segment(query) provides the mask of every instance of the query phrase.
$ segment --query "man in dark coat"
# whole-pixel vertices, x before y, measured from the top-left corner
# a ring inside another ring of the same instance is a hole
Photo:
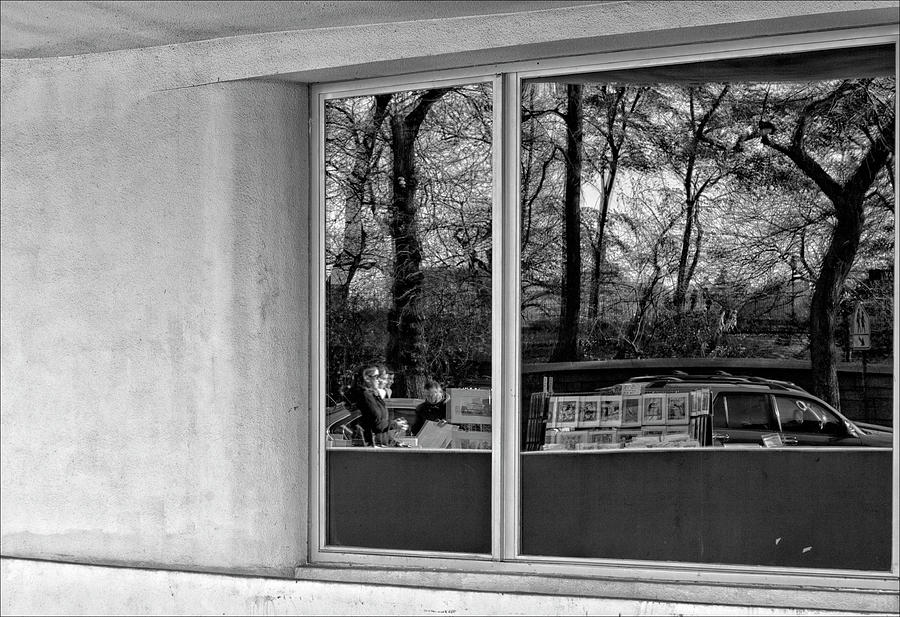
[[[380,375],[378,366],[371,365],[365,367],[358,373],[357,382],[349,392],[348,397],[352,403],[362,413],[358,424],[362,428],[366,445],[382,445],[386,440],[387,432],[390,426],[390,416],[384,400],[379,394],[377,389],[379,384]]]

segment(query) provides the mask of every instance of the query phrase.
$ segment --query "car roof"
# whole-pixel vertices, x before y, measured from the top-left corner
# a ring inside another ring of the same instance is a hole
[[[644,383],[648,389],[671,387],[726,387],[731,386],[750,387],[754,389],[765,389],[784,391],[790,391],[809,394],[805,389],[792,382],[745,375],[732,375],[723,371],[710,374],[688,374],[679,371],[671,374],[640,376],[629,379],[629,383]]]

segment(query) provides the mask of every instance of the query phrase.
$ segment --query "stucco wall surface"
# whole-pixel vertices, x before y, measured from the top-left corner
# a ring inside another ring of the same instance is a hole
[[[2,208],[0,212],[2,295],[0,358],[2,365],[2,555],[288,573],[305,556],[306,456],[306,306],[307,99],[305,86],[284,83],[240,82],[170,90],[137,89],[132,79],[117,81],[104,72],[56,75],[11,71],[2,63]]]
[[[0,579],[4,587],[0,609],[3,614],[49,614],[94,615],[120,614],[171,615],[505,615],[847,615],[863,614],[844,611],[812,610],[789,606],[776,608],[548,595],[503,593],[397,586],[382,584],[358,584],[217,575],[151,570],[128,569],[3,559],[0,563]]]
[[[425,2],[403,2],[375,0],[342,0],[338,2],[275,0],[260,0],[217,3],[213,11],[205,2],[152,2],[78,1],[32,0],[28,2],[0,1],[6,19],[0,21],[0,52],[4,58],[44,57],[70,55],[179,43],[258,33],[317,29],[405,21],[439,19],[546,9],[550,3],[539,0],[480,0],[476,1],[432,0]],[[552,0],[555,7],[597,3],[590,0]]]
[[[435,18],[399,21],[296,30],[285,24],[283,30],[189,42],[56,58],[14,60],[16,69],[50,78],[59,74],[104,72],[123,83],[152,88],[178,87],[272,75],[304,82],[333,81],[442,69],[650,47],[897,23],[898,0],[813,0],[740,2],[703,0],[623,0],[574,6],[546,1],[544,10],[535,10],[534,3],[523,3],[504,14],[444,16],[435,11]]]

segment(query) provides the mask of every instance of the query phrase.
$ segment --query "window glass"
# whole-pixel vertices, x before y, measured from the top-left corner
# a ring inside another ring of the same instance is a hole
[[[776,396],[775,401],[783,431],[788,432],[833,435],[843,432],[843,426],[841,420],[830,411],[814,401],[798,397]]]
[[[716,396],[713,405],[713,426],[716,428],[728,428],[728,416],[724,396]]]
[[[720,395],[723,405],[728,428],[755,430],[777,430],[770,408],[768,396],[759,394],[743,394],[730,393]]]
[[[871,380],[865,394],[855,381],[838,379],[837,360],[860,363],[860,341],[868,342],[867,362],[890,362],[893,356],[893,271],[895,259],[893,135],[895,100],[894,47],[885,46],[525,79],[521,90],[520,267],[522,390],[520,418],[521,547],[525,555],[839,568],[885,569],[890,562],[890,487],[869,474],[871,460],[890,476],[890,446],[886,439],[782,439],[772,399],[800,385],[855,420],[894,424],[891,397],[875,398]],[[820,548],[815,555],[769,546],[785,527],[825,509],[852,517],[853,500],[870,504],[863,527],[882,539],[881,547],[835,523],[829,530],[797,530],[792,538]],[[855,306],[870,311],[871,336],[852,339]],[[823,431],[842,426],[837,415],[824,415]],[[821,423],[823,406],[809,405],[810,422]],[[832,445],[861,446],[853,453]]]
[[[492,94],[489,83],[326,100],[324,114],[326,376],[325,425],[326,465],[325,472],[327,545],[484,553],[490,551],[490,520],[492,404],[491,376]]]

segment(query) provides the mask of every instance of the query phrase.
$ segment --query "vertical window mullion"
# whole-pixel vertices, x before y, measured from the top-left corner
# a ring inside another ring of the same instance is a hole
[[[311,561],[316,561],[324,544],[325,528],[324,476],[325,470],[324,429],[319,411],[324,390],[324,379],[323,362],[325,346],[324,249],[325,232],[324,219],[325,206],[324,193],[324,161],[325,155],[324,132],[324,97],[316,90],[310,90],[309,101],[311,111],[310,132],[310,159],[313,171],[310,175],[310,219],[309,230],[310,252],[309,293],[310,328],[309,337],[312,362],[310,368],[309,408],[310,454],[308,461],[310,467],[309,510],[311,536],[309,540],[309,557]]]
[[[502,167],[505,156],[505,141],[503,136],[504,100],[504,84],[502,76],[498,75],[493,78],[492,179],[492,243],[493,247],[491,269],[492,273],[492,372],[491,379],[494,389],[492,393],[493,405],[491,509],[491,554],[493,561],[503,560],[504,499],[503,464],[504,455],[503,440],[506,425],[504,413],[505,403],[503,373],[506,362],[503,353],[503,287],[506,276],[503,269],[504,189]]]
[[[500,160],[496,166],[495,183],[500,182],[500,216],[495,215],[495,235],[494,272],[499,272],[494,288],[499,295],[495,304],[495,315],[499,314],[499,330],[494,339],[500,353],[496,353],[495,370],[500,372],[499,385],[500,431],[494,433],[494,458],[500,458],[499,478],[495,475],[494,490],[501,493],[502,518],[499,537],[494,538],[495,558],[499,547],[501,559],[512,560],[519,554],[519,480],[518,476],[519,444],[519,381],[520,365],[519,350],[519,141],[520,122],[519,103],[519,78],[517,73],[504,73],[498,80],[495,113],[495,134],[499,134]]]
[[[895,380],[893,391],[894,411],[892,423],[894,427],[893,463],[894,479],[892,493],[892,522],[893,526],[891,572],[896,576],[900,571],[900,531],[900,490],[896,481],[900,473],[900,438],[898,434],[897,424],[898,416],[897,411],[900,407],[900,391]],[[895,316],[894,329],[894,344],[893,360],[894,376],[900,371],[900,354],[898,350],[900,346],[900,330],[897,326],[897,320]],[[893,40],[895,56],[895,76],[900,77],[900,36],[894,36]],[[895,203],[900,191],[897,187],[900,174],[895,163],[893,167],[895,194]],[[895,128],[900,116],[900,97],[895,96]],[[894,264],[895,281],[900,273],[900,260],[898,260],[895,247]],[[898,298],[898,288],[894,283],[894,313],[896,317],[896,306]],[[898,146],[900,142],[900,135],[895,133],[895,160]],[[897,222],[895,217],[895,235]]]

